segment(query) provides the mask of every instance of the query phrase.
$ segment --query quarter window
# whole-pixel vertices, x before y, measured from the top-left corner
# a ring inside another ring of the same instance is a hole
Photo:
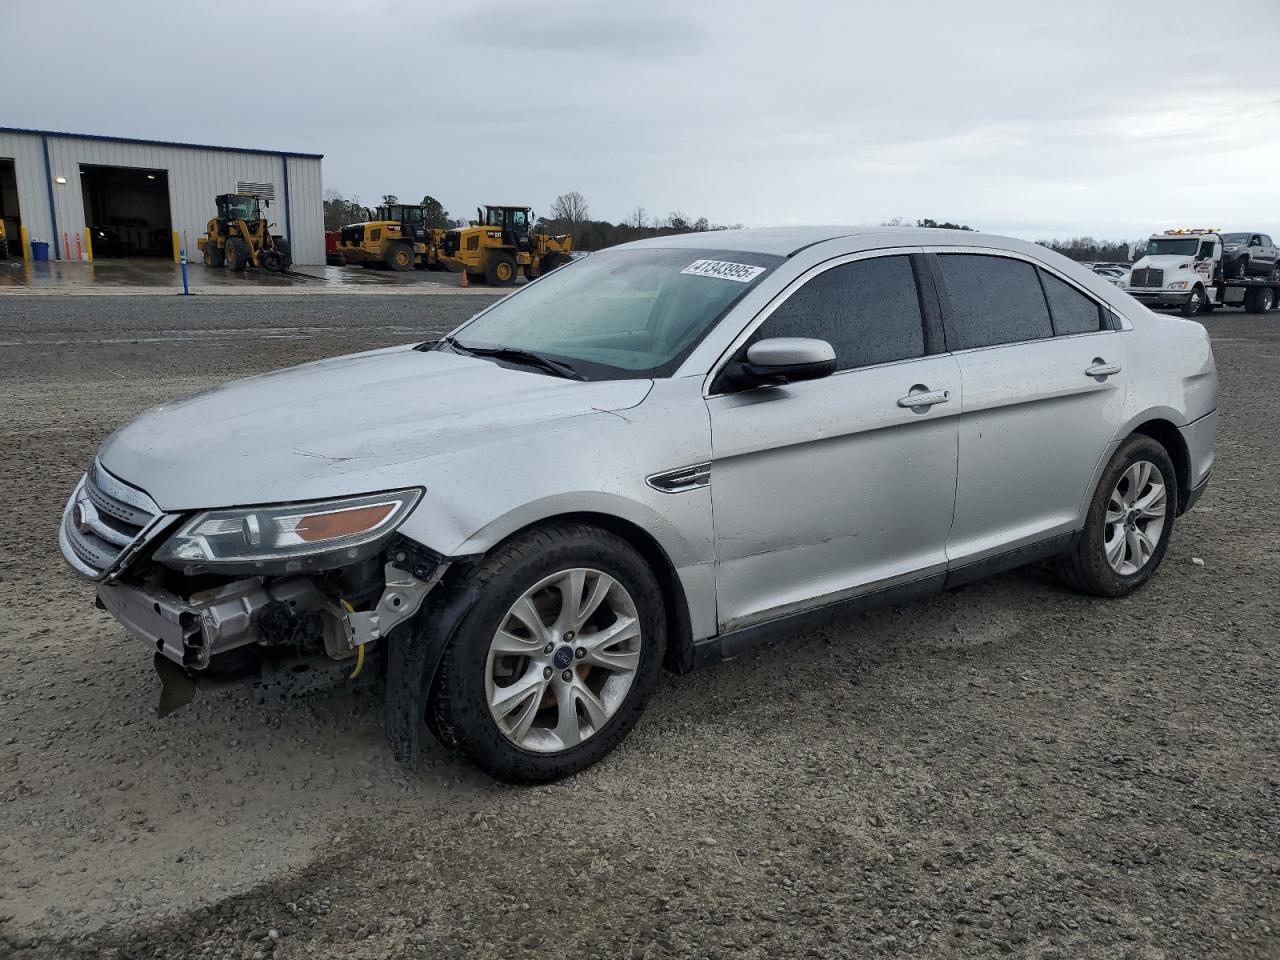
[[[908,256],[891,256],[856,261],[830,268],[809,281],[787,298],[760,328],[752,340],[778,337],[802,337],[826,340],[834,347],[838,371],[923,356],[925,350],[923,320],[914,272]]]
[[[1034,267],[1026,262],[997,256],[962,254],[940,254],[937,259],[950,301],[950,326],[948,332],[948,347],[958,350],[1046,338],[1053,336],[1053,328],[1045,298]]]
[[[1054,331],[1057,336],[1099,331],[1102,327],[1100,308],[1096,303],[1062,280],[1042,270],[1041,277],[1050,309]]]

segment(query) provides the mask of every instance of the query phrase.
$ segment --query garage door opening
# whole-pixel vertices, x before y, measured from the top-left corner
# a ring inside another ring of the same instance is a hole
[[[80,165],[80,176],[84,198],[84,207],[95,259],[121,257],[173,257],[173,245],[167,171],[138,168]]]
[[[4,221],[3,239],[0,243],[0,260],[22,257],[22,244],[20,232],[20,213],[18,201],[15,162],[12,158],[0,158],[0,220]]]

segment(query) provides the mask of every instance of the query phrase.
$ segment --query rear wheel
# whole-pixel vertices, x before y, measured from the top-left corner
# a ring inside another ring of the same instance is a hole
[[[665,639],[665,617],[659,584],[647,564],[628,543],[602,529],[580,523],[558,523],[524,534],[492,553],[473,575],[481,597],[461,623],[442,661],[429,707],[431,726],[446,744],[464,753],[494,777],[511,782],[545,782],[575,773],[600,759],[622,740],[636,722],[657,681]]]
[[[485,270],[486,280],[490,285],[499,286],[510,286],[516,282],[517,266],[515,258],[508,254],[496,253],[489,257]]]
[[[237,272],[245,270],[248,260],[248,254],[247,247],[243,239],[237,236],[228,238],[225,243],[224,250],[224,265],[229,271]]]
[[[398,243],[392,245],[386,257],[386,264],[393,271],[401,272],[413,269],[415,257],[413,249],[408,244]]]
[[[1262,287],[1247,292],[1245,300],[1245,308],[1247,312],[1255,314],[1268,313],[1275,306],[1275,289],[1268,287]]]
[[[223,250],[217,246],[215,241],[209,240],[204,247],[204,262],[207,267],[216,268],[221,268],[224,264],[224,257]]]
[[[1178,498],[1176,473],[1168,453],[1159,442],[1139,433],[1126,438],[1104,470],[1090,505],[1084,528],[1074,549],[1057,562],[1058,574],[1076,590],[1115,598],[1135,590],[1152,576],[1162,560],[1172,531]]]
[[[1197,285],[1192,291],[1184,302],[1181,308],[1182,315],[1188,317],[1193,317],[1200,313],[1204,306],[1206,301],[1205,293],[1203,287]]]

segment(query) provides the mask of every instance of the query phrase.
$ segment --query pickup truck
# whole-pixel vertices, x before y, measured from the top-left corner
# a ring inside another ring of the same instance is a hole
[[[1273,277],[1280,266],[1280,252],[1268,234],[1253,232],[1220,233],[1223,244],[1222,260],[1224,277],[1246,277],[1250,276]]]

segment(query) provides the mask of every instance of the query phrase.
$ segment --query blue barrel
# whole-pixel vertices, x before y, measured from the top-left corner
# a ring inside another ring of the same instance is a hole
[[[49,259],[49,242],[37,240],[31,241],[31,245],[33,260],[39,262],[47,262]]]

